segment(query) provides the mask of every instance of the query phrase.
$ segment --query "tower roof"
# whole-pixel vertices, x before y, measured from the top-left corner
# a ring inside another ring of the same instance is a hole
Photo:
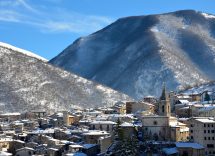
[[[166,100],[166,87],[164,82],[162,92],[160,99],[161,100]]]

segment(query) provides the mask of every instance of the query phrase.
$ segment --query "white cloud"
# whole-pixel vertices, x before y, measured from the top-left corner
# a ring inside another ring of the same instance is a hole
[[[66,11],[61,8],[54,8],[56,9],[44,7],[42,8],[37,8],[33,5],[26,2],[28,1],[24,0],[17,0],[11,1],[9,0],[5,2],[0,1],[0,21],[7,22],[14,22],[22,24],[34,26],[34,27],[39,29],[44,32],[70,32],[74,33],[83,34],[91,33],[100,29],[109,24],[113,21],[111,18],[101,16],[91,15],[86,15],[70,11]]]
[[[32,7],[31,8],[31,4],[30,6],[25,0],[16,0],[19,4],[28,10],[35,13],[39,13],[39,11]]]
[[[20,19],[22,19],[22,15],[14,11],[10,10],[0,10],[0,21],[11,22],[21,22]]]

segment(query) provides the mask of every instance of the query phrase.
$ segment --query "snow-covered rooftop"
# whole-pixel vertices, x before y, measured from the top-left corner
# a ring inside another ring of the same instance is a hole
[[[198,149],[202,149],[205,148],[201,145],[197,143],[193,143],[181,142],[177,142],[176,145],[176,147],[181,148],[187,148],[185,147],[190,148]]]
[[[207,106],[200,109],[199,108],[199,112],[203,112],[210,111],[215,109],[215,105],[213,106]]]
[[[162,149],[164,153],[165,152],[167,155],[171,155],[177,153],[178,153],[178,151],[176,147],[172,147],[174,148],[164,148]]]
[[[76,144],[74,145],[68,145],[72,148],[83,148],[83,146]]]
[[[0,114],[2,116],[17,116],[21,115],[21,113],[15,112],[13,113],[8,113]]]
[[[105,131],[93,130],[91,130],[85,133],[82,134],[84,135],[108,135],[110,134]]]
[[[87,156],[87,155],[81,152],[75,152],[77,153],[72,153],[64,154],[67,156]]]
[[[36,130],[35,130],[31,132],[27,132],[30,134],[47,134],[54,133],[54,129],[53,129],[49,128],[51,129],[39,130],[40,129]]]
[[[190,102],[187,100],[178,100],[183,104],[186,104]]]
[[[181,129],[180,127],[180,132],[189,132],[189,128],[187,127],[182,127]]]
[[[121,124],[120,127],[133,127],[135,126],[131,123],[125,122]]]
[[[215,123],[215,121],[209,118],[197,118],[196,120],[203,123]]]
[[[100,124],[107,124],[112,125],[116,124],[116,122],[110,121],[92,121],[94,122],[89,123],[93,125]]]
[[[0,151],[0,156],[12,156],[12,154],[4,151]]]
[[[96,144],[83,144],[83,148],[89,149],[90,148],[96,146]]]

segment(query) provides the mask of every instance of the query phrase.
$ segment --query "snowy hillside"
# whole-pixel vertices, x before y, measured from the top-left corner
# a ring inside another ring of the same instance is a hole
[[[176,90],[191,85],[200,84],[215,79],[215,19],[213,15],[189,10],[184,10],[165,14],[157,15],[141,16],[122,18],[103,29],[95,33],[77,40],[56,57],[49,62],[66,70],[71,71],[84,77],[98,82],[125,93],[136,99],[140,99],[145,95],[160,95],[162,83],[166,82],[168,90]]]
[[[208,91],[210,95],[211,92],[215,92],[215,82],[211,82],[206,84],[205,84],[195,87],[193,87],[189,89],[182,91],[181,92],[185,94],[199,94],[200,92],[200,94],[204,92],[204,91]]]
[[[86,108],[106,105],[110,105],[117,101],[129,100],[128,96],[117,92],[111,89],[98,84],[87,80],[78,76],[62,70],[46,63],[42,58],[38,57],[31,53],[19,49],[6,44],[0,44],[0,111],[2,112],[27,111],[36,109],[57,110],[68,110],[74,107],[82,107]]]

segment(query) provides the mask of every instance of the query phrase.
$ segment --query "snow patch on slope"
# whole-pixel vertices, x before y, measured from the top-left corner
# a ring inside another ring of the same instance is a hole
[[[192,61],[187,57],[185,52],[181,49],[180,48],[177,43],[179,31],[177,30],[187,28],[187,26],[182,18],[176,17],[172,15],[162,15],[164,16],[159,16],[159,23],[152,27],[151,30],[154,34],[158,42],[160,47],[159,51],[166,66],[174,73],[176,74],[174,76],[180,83],[179,89],[183,87],[183,85],[189,85],[187,84],[193,85],[197,82],[201,83],[206,82],[207,78],[200,74],[201,73],[195,65],[191,63]],[[192,70],[192,73],[189,72]],[[188,64],[186,63],[191,62]],[[191,79],[189,79],[192,78],[192,82]]]
[[[201,13],[205,18],[214,19],[215,19],[215,16],[213,15],[212,15],[205,13]]]

